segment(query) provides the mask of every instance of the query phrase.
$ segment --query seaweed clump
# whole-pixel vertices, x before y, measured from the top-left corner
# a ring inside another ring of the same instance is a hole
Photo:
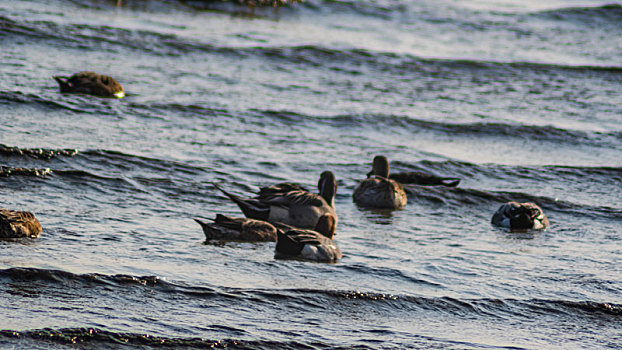
[[[74,156],[79,152],[75,149],[55,149],[33,148],[22,148],[9,146],[0,144],[0,155],[9,156],[26,156],[31,158],[48,160],[54,157],[59,156]]]

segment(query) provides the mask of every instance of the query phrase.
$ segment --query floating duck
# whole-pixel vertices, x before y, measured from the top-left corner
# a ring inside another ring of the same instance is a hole
[[[316,230],[292,229],[287,231],[277,230],[277,243],[275,249],[275,259],[299,259],[323,262],[335,262],[342,257],[342,253],[332,239],[334,233],[335,225],[334,218],[330,215],[325,215],[319,218]],[[328,232],[330,235],[325,235],[319,232]]]
[[[372,171],[367,174],[368,178],[360,182],[353,194],[353,201],[358,205],[362,207],[385,209],[399,209],[404,207],[407,202],[407,196],[401,184],[396,181],[389,178],[389,163],[386,157],[382,156],[376,156],[373,160],[373,164]]]
[[[36,238],[40,235],[42,228],[39,222],[31,212],[11,210],[0,207],[0,238],[22,238],[26,237],[31,238]]]
[[[87,71],[74,74],[70,77],[56,76],[52,77],[58,82],[61,93],[79,93],[88,94],[101,97],[122,98],[125,96],[122,85],[113,78],[106,75],[102,75],[88,71]]]
[[[504,204],[494,213],[491,222],[494,225],[514,229],[544,229],[548,227],[549,223],[548,219],[540,207],[534,203],[530,202],[520,203],[513,201]]]
[[[212,223],[205,222],[199,219],[194,219],[202,228],[207,240],[220,240],[243,241],[255,242],[276,241],[277,235],[277,228],[272,224],[265,221],[246,218],[234,218],[219,214],[218,213]]]
[[[337,216],[334,207],[334,199],[337,188],[337,182],[333,172],[326,171],[321,174],[318,184],[319,194],[311,193],[298,184],[284,183],[261,188],[257,197],[245,199],[230,193],[215,184],[213,185],[237,204],[247,218],[269,221],[273,223],[278,222],[301,228],[315,228],[319,218],[325,215],[332,216],[336,224]]]

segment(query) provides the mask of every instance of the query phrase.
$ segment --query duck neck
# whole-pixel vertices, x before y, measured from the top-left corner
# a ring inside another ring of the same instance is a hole
[[[322,215],[318,220],[315,227],[315,231],[318,232],[331,240],[333,238],[335,231],[335,220],[333,216],[329,215]]]
[[[324,198],[327,203],[332,207],[334,207],[334,198],[336,194],[336,182],[335,178],[333,174],[327,171],[321,175],[320,180],[318,184],[319,192],[320,196]]]
[[[389,164],[387,159],[383,156],[377,156],[374,158],[372,171],[373,175],[385,178],[389,178]]]
[[[320,196],[324,198],[327,203],[332,207],[334,207],[335,188],[334,184],[325,181],[320,189]]]

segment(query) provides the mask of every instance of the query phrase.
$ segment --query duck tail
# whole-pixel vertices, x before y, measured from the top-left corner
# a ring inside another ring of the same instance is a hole
[[[194,222],[195,220],[201,227],[205,235],[207,241],[214,238],[212,234],[212,228],[209,223],[208,223],[197,218],[194,218]]]
[[[258,200],[254,199],[244,199],[228,192],[223,189],[215,183],[212,184],[224,194],[238,206],[246,217],[249,218],[261,220],[268,220],[270,208]]]
[[[193,218],[193,220],[199,224],[204,230],[211,224],[209,223],[204,221],[198,218]]]
[[[300,254],[304,246],[305,245],[298,242],[281,230],[279,229],[277,232],[277,242],[275,248],[275,259],[285,259],[294,257]]]
[[[440,181],[443,186],[450,187],[457,187],[461,180],[462,179],[456,178],[442,178],[441,181]]]
[[[201,226],[204,233],[207,241],[215,239],[220,239],[223,235],[222,231],[218,226],[213,223],[209,223],[196,218],[193,219]]]
[[[67,92],[71,90],[71,83],[68,82],[69,77],[59,76],[53,76],[53,77],[59,85],[61,92]]]

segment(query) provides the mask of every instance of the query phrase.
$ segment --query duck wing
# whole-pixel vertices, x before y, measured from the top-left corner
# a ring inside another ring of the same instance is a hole
[[[285,182],[265,187],[260,188],[259,197],[265,197],[277,195],[281,195],[293,191],[308,191],[307,189],[300,185],[296,183]]]
[[[276,241],[276,228],[269,223],[264,221],[245,218],[234,218],[218,214],[211,224],[196,218],[194,220],[201,225],[207,240],[219,239],[220,240],[246,241],[251,242]]]
[[[309,206],[322,207],[326,201],[321,196],[304,190],[294,190],[283,193],[270,193],[266,195],[256,197],[260,202],[271,205],[288,207],[293,206]]]
[[[277,241],[275,258],[280,259],[293,258],[316,261],[330,262],[334,262],[342,257],[341,252],[332,240],[315,231],[296,229],[284,233],[281,231],[277,231]]]
[[[269,217],[270,209],[270,205],[265,203],[257,199],[245,199],[228,192],[223,189],[217,184],[213,182],[213,186],[215,187],[233,201],[242,211],[246,217],[261,220],[267,220]]]
[[[376,176],[362,181],[353,193],[353,199],[356,204],[363,207],[373,208],[398,209],[406,205],[407,201],[406,195],[401,184],[397,181],[381,177]]]

